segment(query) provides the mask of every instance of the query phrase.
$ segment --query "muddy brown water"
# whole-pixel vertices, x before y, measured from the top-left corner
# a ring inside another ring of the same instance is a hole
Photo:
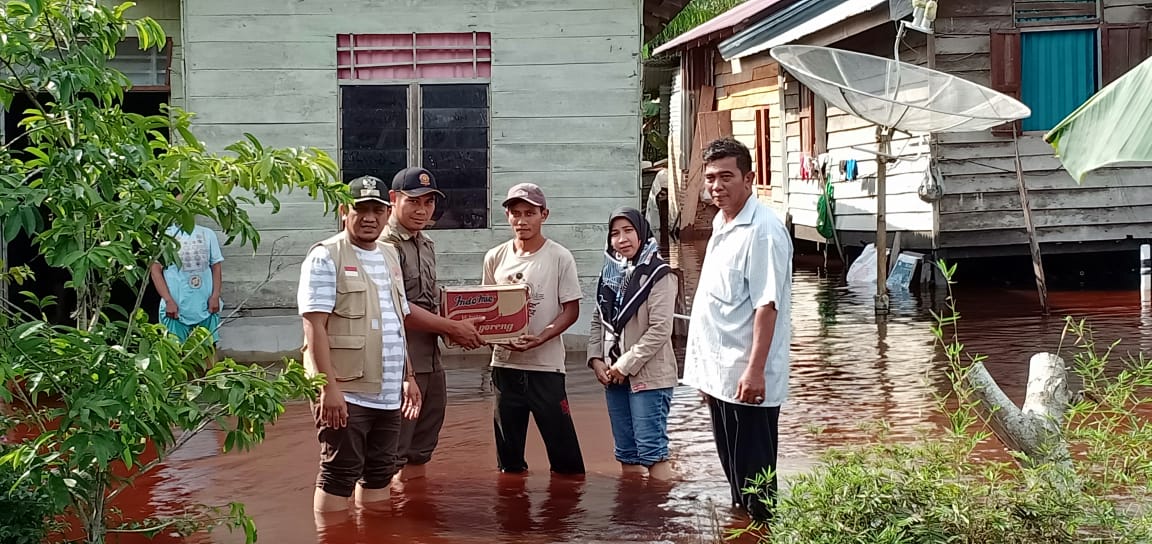
[[[310,507],[317,460],[315,433],[306,404],[295,403],[269,432],[266,442],[246,454],[217,455],[224,440],[218,434],[204,433],[138,482],[119,504],[129,514],[179,512],[185,504],[243,502],[258,525],[261,543],[403,543],[710,542],[715,523],[733,527],[741,521],[723,506],[728,493],[711,440],[707,413],[692,390],[677,387],[669,424],[674,460],[683,480],[663,485],[619,477],[601,388],[578,356],[569,361],[569,396],[588,471],[583,481],[549,477],[542,443],[532,429],[528,455],[531,472],[527,477],[499,475],[496,467],[491,418],[492,389],[482,359],[453,359],[448,365],[450,404],[439,447],[427,478],[393,495],[391,512],[360,514],[329,520],[319,530]],[[870,291],[841,286],[809,260],[798,257],[794,279],[791,396],[780,417],[780,466],[785,474],[803,470],[820,450],[864,439],[860,422],[885,419],[897,437],[912,437],[917,426],[942,422],[934,410],[933,394],[947,388],[941,356],[931,335],[929,310],[944,302],[944,293],[931,292],[895,297],[886,324],[876,324]],[[1056,292],[1051,294],[1052,317],[1040,316],[1033,291],[958,289],[962,337],[969,350],[990,356],[986,365],[1012,398],[1021,400],[1030,355],[1057,347],[1066,315],[1088,318],[1100,340],[1122,339],[1118,352],[1152,351],[1152,318],[1141,307],[1137,292]],[[683,247],[677,256],[690,271],[701,257],[699,245]],[[220,530],[192,542],[243,542],[242,535]],[[176,542],[176,538],[162,535],[152,542]]]

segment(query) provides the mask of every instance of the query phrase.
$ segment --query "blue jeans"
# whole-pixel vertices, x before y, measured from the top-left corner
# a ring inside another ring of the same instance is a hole
[[[615,444],[615,457],[622,464],[649,466],[669,458],[667,423],[673,392],[673,388],[665,388],[632,392],[630,383],[626,382],[622,384],[611,384],[606,387],[606,398],[609,416]]]

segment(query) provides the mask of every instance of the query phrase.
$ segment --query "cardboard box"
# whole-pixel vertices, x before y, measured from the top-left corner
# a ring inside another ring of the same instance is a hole
[[[484,321],[477,325],[477,329],[486,342],[493,344],[509,343],[516,338],[527,332],[529,320],[529,300],[528,285],[472,286],[455,286],[442,288],[440,309],[443,316],[457,321],[477,317],[483,317]]]

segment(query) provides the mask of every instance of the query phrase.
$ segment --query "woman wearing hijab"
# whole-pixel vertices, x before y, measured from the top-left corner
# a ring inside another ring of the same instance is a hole
[[[597,291],[597,307],[592,319],[588,351],[589,365],[606,389],[606,397],[615,446],[615,455],[625,473],[646,473],[653,479],[670,479],[673,475],[669,462],[667,423],[673,388],[677,383],[677,365],[671,340],[677,286],[668,264],[661,258],[657,241],[648,223],[637,209],[624,207],[611,214],[605,260]]]

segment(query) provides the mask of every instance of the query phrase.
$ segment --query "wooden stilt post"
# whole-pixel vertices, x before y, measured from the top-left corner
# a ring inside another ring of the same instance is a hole
[[[887,314],[889,310],[889,300],[886,284],[888,275],[886,209],[886,171],[890,150],[891,130],[884,127],[877,127],[877,163],[876,186],[877,209],[876,224],[877,282],[875,300],[875,313],[880,314]]]
[[[1028,195],[1019,151],[1018,132],[1013,128],[1015,164],[1019,193],[1024,220],[1027,233],[1037,289],[1044,316],[1049,314],[1048,296],[1044,271],[1040,249],[1032,217]]]

